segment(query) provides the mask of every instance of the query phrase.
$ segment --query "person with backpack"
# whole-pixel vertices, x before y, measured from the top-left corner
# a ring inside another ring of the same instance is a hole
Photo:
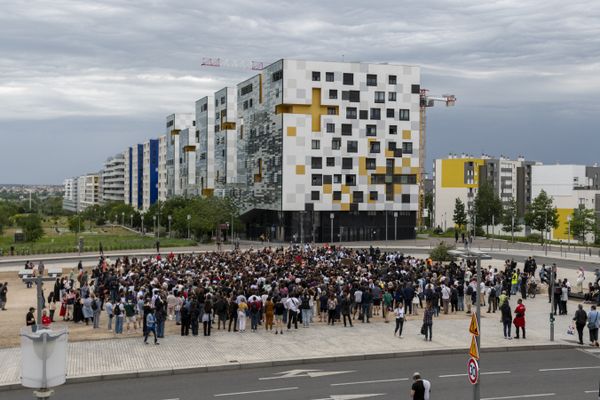
[[[258,324],[260,320],[260,315],[261,313],[262,303],[259,296],[251,296],[249,299],[249,310],[251,326],[251,331],[256,332],[258,328]]]
[[[300,300],[300,308],[302,315],[302,321],[304,329],[309,327],[310,317],[310,313],[311,309],[310,304],[310,297],[307,291],[305,290]]]
[[[500,308],[501,316],[501,320],[503,327],[504,338],[508,340],[512,340],[511,332],[512,314],[511,308],[509,302],[508,297],[504,297],[506,298],[501,302]]]
[[[208,296],[205,302],[202,316],[203,330],[204,336],[210,336],[211,333],[212,317],[213,308],[211,298],[209,297]]]
[[[491,312],[495,313],[497,309],[497,297],[496,288],[493,284],[489,284],[488,303],[488,308],[487,313]]]
[[[144,344],[148,344],[147,341],[150,332],[152,332],[154,337],[154,344],[157,345],[159,344],[156,332],[156,321],[154,311],[153,309],[149,309],[149,311],[146,316],[146,327],[144,335]]]
[[[335,320],[335,312],[337,305],[337,300],[334,294],[332,292],[329,296],[327,305],[328,309],[328,325],[332,325],[333,327]]]
[[[115,334],[121,334],[123,333],[124,313],[124,307],[121,300],[114,306],[115,324]]]

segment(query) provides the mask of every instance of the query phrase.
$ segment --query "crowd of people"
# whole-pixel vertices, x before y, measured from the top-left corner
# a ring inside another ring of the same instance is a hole
[[[90,272],[80,264],[69,273],[57,279],[44,301],[49,321],[60,319],[100,328],[101,312],[106,315],[105,326],[117,334],[144,334],[144,342],[153,333],[155,343],[165,335],[165,322],[173,321],[178,325],[180,334],[198,336],[201,324],[203,336],[210,336],[213,329],[245,333],[248,322],[253,333],[260,328],[276,334],[283,334],[291,329],[306,328],[315,322],[351,327],[358,322],[369,324],[374,316],[380,316],[386,322],[395,322],[394,335],[402,337],[404,320],[409,315],[422,315],[421,332],[426,340],[432,340],[434,318],[443,313],[474,312],[478,293],[484,312],[500,313],[505,339],[512,339],[511,328],[515,327],[515,338],[526,338],[526,308],[523,301],[536,292],[536,261],[531,257],[525,261],[522,271],[513,260],[507,260],[503,271],[493,267],[483,268],[481,284],[477,286],[475,262],[462,260],[446,263],[407,256],[399,252],[383,252],[376,248],[352,249],[341,247],[295,246],[241,251],[170,255],[144,258],[119,258],[113,261],[103,256]],[[539,272],[540,283],[556,280],[554,294],[560,314],[565,314],[570,284],[567,279],[559,281],[550,267],[542,266]],[[510,305],[511,297],[519,295],[514,311]],[[590,324],[590,338],[599,331]]]

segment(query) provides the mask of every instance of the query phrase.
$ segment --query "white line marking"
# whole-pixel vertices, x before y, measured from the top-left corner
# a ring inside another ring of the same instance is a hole
[[[553,393],[546,393],[542,394],[538,394],[522,395],[513,396],[497,397],[493,397],[481,399],[482,400],[500,400],[517,399],[528,398],[543,397],[547,397],[554,396],[557,394]]]
[[[282,388],[269,389],[250,391],[240,392],[236,392],[219,394],[215,394],[214,397],[234,396],[239,395],[249,394],[262,393],[270,392],[285,391],[295,390],[300,389],[297,387],[286,387]]]
[[[393,379],[374,380],[366,381],[360,381],[350,382],[338,383],[330,384],[330,386],[337,386],[354,385],[361,384],[380,383],[391,382],[406,381],[409,379],[407,378],[397,378]]]
[[[599,393],[599,390],[589,390],[587,391],[583,392],[587,394],[594,393]]]
[[[559,368],[543,369],[539,369],[539,372],[560,371],[569,370],[575,370],[594,369],[600,369],[600,366],[590,366],[586,367],[571,367]]]
[[[509,374],[512,372],[510,371],[493,371],[489,372],[483,372],[479,375],[492,375],[505,374]],[[464,377],[468,375],[466,374],[449,374],[447,375],[440,375],[439,378],[462,377]]]

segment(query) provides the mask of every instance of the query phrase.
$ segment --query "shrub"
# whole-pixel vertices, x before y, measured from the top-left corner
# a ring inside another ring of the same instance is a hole
[[[440,244],[432,249],[430,253],[430,258],[435,261],[453,261],[455,257],[448,253],[449,251],[454,249],[454,246],[447,244],[441,241]]]

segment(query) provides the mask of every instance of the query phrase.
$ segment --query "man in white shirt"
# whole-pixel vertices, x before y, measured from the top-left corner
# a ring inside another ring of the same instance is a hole
[[[293,320],[295,330],[298,329],[298,323],[299,301],[295,295],[291,295],[286,302],[286,307],[288,310],[288,315],[287,328],[289,331]]]

